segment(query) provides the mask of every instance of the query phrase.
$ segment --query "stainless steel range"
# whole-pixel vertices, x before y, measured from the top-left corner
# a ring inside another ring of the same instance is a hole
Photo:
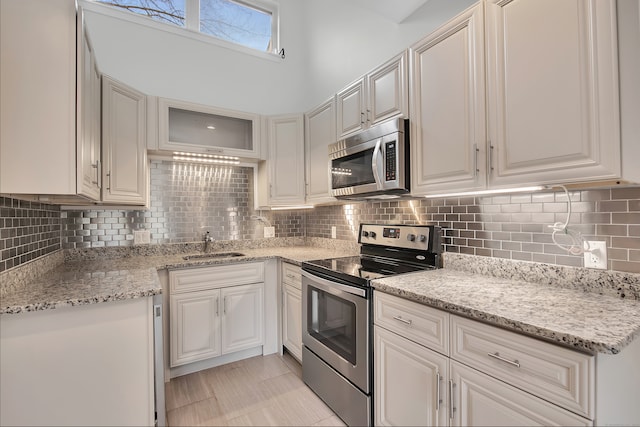
[[[371,280],[411,272],[440,267],[441,231],[438,226],[421,226],[360,224],[358,243],[362,243],[360,256],[316,260],[302,263],[303,310],[303,378],[306,384],[333,409],[347,425],[373,425],[372,393],[373,384],[372,359],[372,295]]]

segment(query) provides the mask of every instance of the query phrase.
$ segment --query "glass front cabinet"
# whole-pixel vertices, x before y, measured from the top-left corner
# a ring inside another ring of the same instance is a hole
[[[158,149],[178,152],[203,153],[214,155],[234,156],[242,158],[255,159],[261,159],[260,138],[260,115],[235,111],[164,98],[158,98],[158,117],[159,121],[158,144]]]

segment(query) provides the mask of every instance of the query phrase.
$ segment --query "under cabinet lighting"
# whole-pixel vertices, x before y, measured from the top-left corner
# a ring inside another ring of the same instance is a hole
[[[173,152],[173,160],[193,162],[208,163],[220,164],[237,165],[240,163],[240,158],[234,156],[214,155],[198,153],[178,152]]]
[[[272,210],[287,210],[306,209],[310,209],[314,208],[314,205],[296,205],[292,206],[277,206],[269,208]]]
[[[471,196],[476,196],[508,193],[529,192],[541,191],[549,187],[545,186],[532,186],[528,187],[510,188],[505,189],[501,189],[485,190],[464,192],[448,193],[439,194],[423,196],[426,198],[444,198],[448,197]]]

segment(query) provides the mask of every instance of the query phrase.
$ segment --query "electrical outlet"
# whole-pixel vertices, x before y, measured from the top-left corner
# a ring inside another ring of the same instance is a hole
[[[590,268],[603,269],[607,269],[607,247],[605,241],[588,241],[589,248],[589,252],[584,252],[584,266]]]
[[[331,237],[332,239],[336,239],[337,237],[337,231],[336,226],[332,226],[331,229]]]
[[[271,238],[275,237],[275,228],[274,226],[270,226],[270,227],[265,226],[264,229],[264,238]]]
[[[134,245],[141,244],[150,244],[150,232],[147,230],[137,230],[139,231],[134,231]]]

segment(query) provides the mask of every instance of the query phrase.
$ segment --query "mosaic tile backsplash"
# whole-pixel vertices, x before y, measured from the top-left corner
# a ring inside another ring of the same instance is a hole
[[[38,203],[0,197],[0,272],[4,271],[60,249],[61,245],[60,207]]]
[[[60,211],[58,207],[0,197],[0,272],[61,248],[71,249],[133,245],[133,230],[150,230],[152,244],[199,242],[207,229],[216,240],[238,240],[262,238],[264,226],[268,224],[275,226],[277,237],[331,238],[331,226],[336,226],[338,239],[355,241],[359,222],[421,224],[437,224],[444,228],[445,251],[571,266],[583,266],[583,257],[570,255],[552,244],[550,224],[566,221],[567,201],[563,191],[553,191],[495,196],[389,201],[376,201],[317,207],[311,210],[277,211],[254,211],[253,206],[253,168],[211,166],[155,160],[151,164],[151,204],[148,210],[102,210]],[[572,211],[569,229],[581,232],[586,239],[607,241],[608,251],[608,268],[614,270],[640,273],[640,187],[571,191]]]

